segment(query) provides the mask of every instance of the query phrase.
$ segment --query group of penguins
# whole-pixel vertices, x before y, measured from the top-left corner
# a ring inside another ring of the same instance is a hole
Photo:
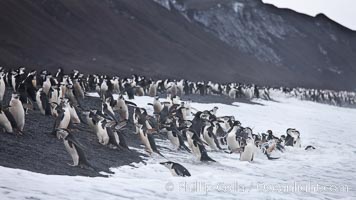
[[[352,106],[356,105],[356,94],[355,92],[347,91],[340,91],[324,90],[316,89],[294,88],[292,89],[288,88],[284,88],[281,90],[285,93],[302,100],[314,101],[315,102],[328,104],[338,106]]]
[[[279,159],[271,156],[274,151],[285,152],[285,146],[301,147],[299,131],[293,128],[288,128],[285,135],[277,138],[270,129],[265,133],[254,134],[251,128],[242,126],[240,122],[232,116],[217,116],[218,106],[209,110],[199,111],[190,106],[190,102],[181,101],[180,96],[197,92],[203,95],[209,94],[222,85],[212,87],[210,83],[196,83],[184,80],[180,81],[164,80],[153,81],[142,76],[135,75],[130,78],[111,77],[104,75],[90,75],[86,76],[77,70],[73,70],[70,74],[65,74],[61,68],[53,75],[45,69],[38,74],[35,70],[27,72],[25,67],[20,68],[7,70],[0,68],[0,126],[4,132],[19,135],[24,134],[25,118],[29,111],[37,109],[44,115],[55,118],[52,133],[52,135],[63,141],[65,148],[73,160],[72,166],[77,166],[88,169],[96,170],[87,160],[82,145],[71,131],[79,123],[85,124],[97,137],[99,143],[108,148],[123,150],[130,150],[126,140],[127,134],[135,134],[143,145],[145,150],[149,155],[156,154],[165,158],[160,151],[155,141],[158,135],[165,137],[171,142],[174,151],[186,151],[192,154],[198,160],[202,162],[217,162],[208,155],[208,151],[217,151],[230,154],[237,153],[241,161],[252,161],[259,150],[270,160]],[[88,110],[84,110],[81,103],[88,93],[95,91],[99,94],[102,107]],[[174,176],[190,176],[189,171],[178,163],[168,161],[160,163],[170,169]],[[151,114],[144,108],[138,106],[130,100],[143,95],[154,97],[152,102],[148,102],[146,106],[152,106]],[[14,90],[8,106],[3,100],[6,89]],[[166,94],[167,98],[161,101],[158,95]],[[315,148],[307,145],[306,150]]]

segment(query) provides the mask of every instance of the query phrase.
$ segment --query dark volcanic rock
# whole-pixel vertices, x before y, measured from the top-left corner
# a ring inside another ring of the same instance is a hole
[[[54,123],[54,118],[40,114],[39,110],[29,111],[26,120],[24,131],[25,135],[16,137],[15,135],[4,133],[0,130],[0,165],[5,167],[16,168],[47,174],[66,175],[97,176],[102,176],[97,172],[67,165],[73,163],[71,157],[66,151],[62,140],[59,140],[50,134]],[[75,137],[84,147],[84,151],[89,162],[93,167],[99,171],[110,172],[108,168],[131,164],[134,162],[141,162],[144,155],[140,154],[133,150],[129,151],[111,149],[99,144],[96,134],[84,125],[78,125],[79,129],[72,132]],[[88,108],[99,108],[101,101],[97,98],[91,98],[87,97],[83,103],[83,107]],[[139,147],[140,143],[137,135],[127,134],[126,140],[129,146]]]
[[[254,82],[259,84],[314,87],[336,89],[354,89],[356,72],[356,33],[328,19],[324,14],[314,18],[285,9],[279,9],[271,5],[264,4],[259,0],[129,0],[85,0],[75,1],[53,0],[22,0],[14,1],[6,0],[0,2],[0,65],[15,66],[24,65],[39,69],[62,66],[66,69],[76,68],[89,73],[115,73],[119,75],[128,75],[135,73],[157,77],[187,78],[193,80],[212,80],[222,82],[232,81],[241,82]]]

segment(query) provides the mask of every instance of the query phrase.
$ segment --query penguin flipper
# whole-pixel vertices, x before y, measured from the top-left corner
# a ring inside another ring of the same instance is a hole
[[[72,140],[72,139],[76,140],[75,139],[74,137],[71,137],[67,138],[72,134],[69,134],[66,139],[70,141],[69,145],[70,144],[72,147],[74,144],[74,148],[75,148],[77,152],[79,157],[79,161],[78,165],[72,165],[70,166],[75,166],[86,169],[89,169],[93,171],[97,171],[88,161],[86,158],[85,154],[83,150],[80,146],[81,144]]]
[[[316,149],[314,146],[310,145],[309,145],[304,149],[307,150],[312,150]]]
[[[123,121],[121,122],[115,126],[116,131],[117,130],[120,130],[124,128],[128,123],[127,121]]]
[[[185,150],[189,153],[191,153],[191,151],[184,143],[180,145],[180,149],[181,148]]]
[[[70,132],[66,138],[69,142],[73,143],[76,147],[77,151],[82,151],[84,155],[83,149],[85,149],[85,146],[78,141]]]
[[[137,104],[134,103],[130,101],[126,101],[125,99],[125,103],[129,106],[137,107]]]
[[[161,157],[166,158],[165,156],[161,154],[158,150],[154,150],[154,152],[160,155]]]
[[[179,134],[177,135],[178,137],[180,145],[180,148],[185,150],[190,153],[191,153],[191,151],[185,144],[181,135]]]

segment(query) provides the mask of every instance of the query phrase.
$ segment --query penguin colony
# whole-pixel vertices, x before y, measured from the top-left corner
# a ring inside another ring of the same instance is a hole
[[[193,82],[186,80],[154,80],[135,75],[129,78],[110,77],[106,75],[90,75],[86,76],[77,70],[73,70],[70,74],[65,74],[61,68],[53,75],[46,70],[40,72],[28,71],[23,67],[7,70],[0,68],[0,126],[3,132],[19,136],[27,133],[24,129],[27,114],[31,116],[31,112],[39,112],[46,116],[54,118],[54,124],[51,132],[53,137],[62,141],[66,150],[71,157],[73,162],[72,166],[76,166],[91,170],[95,170],[86,159],[83,145],[79,142],[71,131],[77,124],[84,123],[96,136],[99,143],[105,148],[110,148],[122,151],[131,151],[125,139],[125,134],[136,134],[148,155],[156,154],[165,158],[154,141],[158,134],[165,137],[172,143],[173,150],[190,152],[200,162],[217,162],[208,155],[209,151],[217,151],[223,153],[238,153],[241,161],[252,161],[259,150],[270,160],[278,159],[271,156],[274,151],[285,152],[285,146],[301,147],[300,132],[293,128],[288,128],[285,135],[277,138],[270,129],[265,133],[254,134],[250,127],[243,127],[241,123],[232,116],[218,116],[218,106],[209,110],[199,111],[191,107],[189,102],[184,102],[179,99],[183,95],[195,94],[206,95],[226,95],[232,98],[261,98],[269,100],[269,87],[259,88],[255,85],[247,85],[231,83],[227,84],[220,84],[209,82]],[[333,100],[338,105],[355,103],[355,92],[342,92],[301,89],[282,90],[304,98],[312,93],[311,100],[317,99],[331,104]],[[85,111],[81,106],[81,102],[85,97],[87,92],[97,91],[101,99],[101,107]],[[178,163],[167,160],[161,164],[169,169],[174,176],[191,176],[187,169]],[[145,95],[154,97],[153,102],[147,102],[148,105],[152,106],[153,114],[151,115],[143,108],[130,101],[134,97]],[[8,104],[3,101],[6,89],[14,91]],[[167,99],[161,102],[158,95],[167,94]],[[316,148],[309,145],[304,149],[311,150]],[[116,99],[112,94],[118,94]],[[128,99],[123,98],[126,94]]]

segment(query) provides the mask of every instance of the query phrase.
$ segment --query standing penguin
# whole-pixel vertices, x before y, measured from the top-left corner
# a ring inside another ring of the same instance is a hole
[[[124,86],[125,89],[124,89],[129,99],[134,99],[134,87],[132,86],[132,82],[131,84],[129,83],[125,83]]]
[[[84,99],[85,96],[84,91],[84,90],[80,84],[79,80],[78,79],[74,79],[73,82],[73,91],[75,95],[78,99]]]
[[[231,153],[235,152],[239,152],[241,147],[241,143],[240,139],[237,135],[237,131],[241,130],[242,129],[240,125],[242,124],[238,121],[235,121],[233,125],[227,133],[227,139],[226,137],[228,148],[230,149]]]
[[[71,117],[71,116],[69,108],[69,104],[68,99],[63,98],[61,104],[56,107],[56,108],[58,115],[55,121],[54,128],[53,132],[54,130],[58,128],[67,129],[70,123]]]
[[[242,143],[243,143],[242,151],[240,153],[240,161],[249,161],[249,162],[253,161],[254,155],[256,148],[255,144],[254,146],[254,141],[250,137],[246,139],[243,139]]]
[[[193,129],[188,128],[187,130],[186,128],[186,133],[187,139],[189,146],[192,151],[193,155],[197,157],[199,160],[205,162],[205,161],[209,161],[216,162],[216,161],[209,157],[205,148],[204,145],[205,144],[196,133]]]
[[[172,144],[175,150],[178,150],[180,145],[178,135],[176,132],[171,129],[170,129],[168,130],[167,131],[167,136],[170,141]]]
[[[95,169],[89,164],[89,162],[87,160],[83,150],[81,146],[75,138],[68,130],[64,129],[56,129],[56,135],[58,139],[63,139],[63,142],[65,147],[67,151],[70,155],[73,161],[73,164],[69,164],[67,165],[74,166],[78,166],[82,168],[87,168],[93,170]]]
[[[114,102],[110,105],[112,106],[114,111],[118,111],[120,121],[127,121],[129,118],[129,112],[128,105],[136,107],[137,106],[136,104],[129,101],[125,101],[124,97],[121,95],[120,95],[117,100],[113,101]]]
[[[43,115],[51,115],[51,108],[50,103],[48,99],[46,94],[44,93],[42,88],[40,88],[36,93],[36,102],[40,111]]]
[[[151,84],[150,84],[148,93],[150,97],[155,97],[157,94],[157,88],[159,81],[155,82],[151,81]]]
[[[125,149],[130,150],[127,144],[122,132],[119,131],[121,130],[117,130],[113,127],[110,126],[106,127],[106,128],[109,138],[109,145],[114,148]]]
[[[153,150],[151,146],[146,132],[144,132],[142,128],[144,126],[141,124],[136,124],[136,133],[139,134],[140,139],[142,143],[143,143],[145,147],[145,150],[150,156],[153,152]]]
[[[152,103],[148,103],[148,105],[152,105],[153,107],[154,112],[155,114],[159,114],[163,108],[163,106],[159,99],[159,96],[156,96],[154,99],[153,103],[151,104]]]
[[[147,133],[147,130],[143,130],[143,125],[141,124],[136,124],[136,134],[139,134],[140,139],[142,143],[143,143],[145,147],[145,151],[149,153],[149,155],[152,155],[153,152],[155,152],[161,156],[164,157],[158,150],[153,137],[152,134]]]
[[[110,104],[111,100],[111,96],[110,98],[108,98],[102,102],[102,113],[106,115],[107,117],[108,118],[115,121],[115,122],[119,122],[118,121],[117,117],[116,117],[112,107]]]
[[[169,119],[169,123],[164,126],[167,130],[167,134],[168,138],[176,150],[180,149],[188,151],[190,154],[191,152],[191,150],[186,146],[184,142],[183,137],[179,129],[177,124],[178,124],[177,120],[173,117],[173,119]]]
[[[57,78],[57,80],[62,81],[64,74],[63,69],[60,67],[59,67],[55,75],[55,78]]]
[[[86,122],[83,123],[87,124],[91,129],[93,129],[95,133],[95,126],[94,121],[95,123],[94,117],[97,111],[95,110],[90,110],[88,111],[83,111],[82,114],[86,117],[84,118]]]
[[[18,130],[22,132],[25,124],[25,112],[22,103],[19,98],[20,98],[20,95],[16,93],[13,93],[10,102],[9,107],[10,105],[9,111],[12,115],[14,118],[14,119],[16,122]]]
[[[220,149],[221,151],[221,148],[216,136],[215,135],[213,132],[214,127],[215,127],[211,122],[207,122],[206,126],[203,127],[203,137],[205,141],[209,144],[209,146],[212,150],[216,150]]]
[[[165,162],[161,162],[160,164],[164,166],[169,169],[173,176],[179,176],[186,177],[186,176],[190,177],[191,175],[187,169],[183,166],[178,163],[173,162],[169,161]]]
[[[51,80],[49,80],[53,77],[50,75],[46,75],[45,81],[44,81],[42,86],[43,90],[43,93],[44,91],[47,96],[48,94],[48,93],[52,85]]]
[[[95,131],[98,138],[99,143],[103,145],[107,145],[109,143],[109,139],[110,139],[106,128],[107,120],[102,118],[103,119],[94,119],[94,131]]]

